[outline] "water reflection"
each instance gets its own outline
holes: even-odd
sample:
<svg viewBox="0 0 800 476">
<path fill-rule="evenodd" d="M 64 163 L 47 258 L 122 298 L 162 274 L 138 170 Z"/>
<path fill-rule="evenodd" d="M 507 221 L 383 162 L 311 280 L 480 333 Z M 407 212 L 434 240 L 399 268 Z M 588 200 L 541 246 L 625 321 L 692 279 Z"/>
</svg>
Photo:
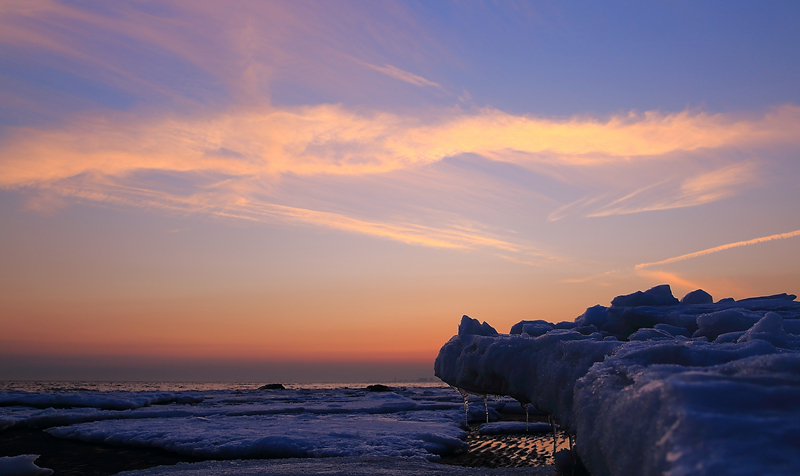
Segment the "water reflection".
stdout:
<svg viewBox="0 0 800 476">
<path fill-rule="evenodd" d="M 469 449 L 460 453 L 443 457 L 441 463 L 463 466 L 476 467 L 525 467 L 554 465 L 553 452 L 554 446 L 556 452 L 570 447 L 568 436 L 564 431 L 557 431 L 555 441 L 552 433 L 522 434 L 482 435 L 478 433 L 478 427 L 473 425 L 465 441 L 469 444 Z"/>
</svg>

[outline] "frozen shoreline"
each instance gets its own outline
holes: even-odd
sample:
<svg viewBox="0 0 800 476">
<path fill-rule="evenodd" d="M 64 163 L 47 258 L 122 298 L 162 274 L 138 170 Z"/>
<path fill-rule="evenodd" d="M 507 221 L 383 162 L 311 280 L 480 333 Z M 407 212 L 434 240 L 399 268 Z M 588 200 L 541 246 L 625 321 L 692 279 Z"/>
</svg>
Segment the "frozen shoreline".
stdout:
<svg viewBox="0 0 800 476">
<path fill-rule="evenodd" d="M 510 334 L 498 334 L 492 327 L 464 315 L 457 335 L 442 347 L 435 366 L 436 376 L 470 394 L 508 395 L 548 413 L 566 430 L 576 435 L 576 450 L 589 470 L 596 476 L 758 474 L 791 475 L 800 467 L 800 444 L 795 435 L 800 422 L 800 345 L 800 303 L 794 302 L 795 296 L 783 294 L 735 301 L 727 298 L 714 304 L 708 294 L 698 290 L 678 302 L 665 285 L 613 299 L 611 307 L 594 306 L 572 322 L 553 324 L 542 321 L 524 321 L 514 326 Z"/>
<path fill-rule="evenodd" d="M 258 460 L 271 467 L 287 461 L 303 462 L 303 467 L 323 468 L 321 461 L 344 461 L 359 471 L 377 458 L 396 461 L 397 471 L 417 460 L 433 460 L 466 449 L 463 402 L 459 394 L 445 384 L 395 387 L 388 391 L 374 392 L 365 387 L 306 386 L 279 390 L 261 390 L 257 384 L 249 388 L 169 391 L 93 390 L 79 387 L 43 386 L 40 391 L 29 392 L 16 387 L 0 391 L 0 456 L 42 454 L 37 464 L 44 468 L 51 467 L 63 475 L 65 469 L 79 466 L 96 471 L 87 474 L 105 476 L 125 470 L 142 469 L 161 464 L 203 460 Z M 541 450 L 524 447 L 531 457 L 506 459 L 510 465 L 531 467 L 547 463 Z M 490 401 L 489 416 L 493 421 L 501 416 L 500 410 L 510 405 L 509 418 L 519 418 L 521 409 L 514 401 Z M 497 465 L 497 459 L 475 454 L 451 464 Z M 470 421 L 483 422 L 487 417 L 482 404 L 472 406 Z M 460 475 L 459 469 L 443 464 L 441 470 Z M 422 465 L 432 471 L 439 465 Z M 525 445 L 513 445 L 516 452 Z M 135 466 L 145 459 L 147 464 Z"/>
</svg>

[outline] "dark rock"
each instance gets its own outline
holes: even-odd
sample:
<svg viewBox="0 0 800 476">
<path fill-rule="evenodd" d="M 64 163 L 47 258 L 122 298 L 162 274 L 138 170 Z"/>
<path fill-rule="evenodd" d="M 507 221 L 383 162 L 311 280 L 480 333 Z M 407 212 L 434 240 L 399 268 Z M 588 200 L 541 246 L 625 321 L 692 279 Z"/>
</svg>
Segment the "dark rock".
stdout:
<svg viewBox="0 0 800 476">
<path fill-rule="evenodd" d="M 394 390 L 390 387 L 385 385 L 379 384 L 375 384 L 371 385 L 368 385 L 366 388 L 367 391 L 372 392 L 390 392 Z"/>
<path fill-rule="evenodd" d="M 285 390 L 285 386 L 279 383 L 273 383 L 271 384 L 267 384 L 260 387 L 259 386 L 259 390 Z"/>
<path fill-rule="evenodd" d="M 713 299 L 710 294 L 701 289 L 698 289 L 685 295 L 681 300 L 681 304 L 709 304 L 713 303 Z"/>
</svg>

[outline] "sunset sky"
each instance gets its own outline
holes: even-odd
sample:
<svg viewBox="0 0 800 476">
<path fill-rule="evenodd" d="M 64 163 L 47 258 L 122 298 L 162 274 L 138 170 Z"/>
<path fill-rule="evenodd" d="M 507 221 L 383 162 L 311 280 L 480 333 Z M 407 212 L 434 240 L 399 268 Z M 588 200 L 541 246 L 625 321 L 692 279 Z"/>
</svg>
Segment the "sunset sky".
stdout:
<svg viewBox="0 0 800 476">
<path fill-rule="evenodd" d="M 342 381 L 430 378 L 437 349 L 455 333 L 462 313 L 486 321 L 505 333 L 519 319 L 572 320 L 589 306 L 608 303 L 615 296 L 669 282 L 676 297 L 701 287 L 720 300 L 800 290 L 800 2 L 673 1 L 653 2 L 304 1 L 0 1 L 0 379 L 116 379 Z"/>
</svg>

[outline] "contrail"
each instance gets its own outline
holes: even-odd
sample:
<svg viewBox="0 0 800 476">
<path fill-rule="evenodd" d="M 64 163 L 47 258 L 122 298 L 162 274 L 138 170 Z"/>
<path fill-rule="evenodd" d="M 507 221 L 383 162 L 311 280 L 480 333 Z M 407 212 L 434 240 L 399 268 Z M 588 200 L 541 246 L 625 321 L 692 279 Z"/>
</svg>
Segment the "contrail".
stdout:
<svg viewBox="0 0 800 476">
<path fill-rule="evenodd" d="M 679 256 L 660 261 L 640 264 L 636 265 L 634 269 L 640 269 L 653 266 L 667 264 L 701 256 L 737 247 L 745 246 L 754 244 L 800 236 L 800 229 L 795 231 L 767 236 L 744 241 L 735 242 Z"/>
</svg>

